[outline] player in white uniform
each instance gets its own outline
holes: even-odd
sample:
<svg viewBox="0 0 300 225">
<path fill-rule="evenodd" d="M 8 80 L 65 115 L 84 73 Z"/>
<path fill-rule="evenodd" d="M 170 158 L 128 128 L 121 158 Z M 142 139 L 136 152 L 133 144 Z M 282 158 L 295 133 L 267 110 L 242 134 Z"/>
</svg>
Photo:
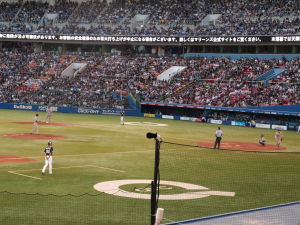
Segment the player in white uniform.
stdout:
<svg viewBox="0 0 300 225">
<path fill-rule="evenodd" d="M 48 106 L 46 112 L 46 116 L 45 121 L 46 123 L 50 123 L 51 121 L 52 111 L 50 106 Z"/>
<path fill-rule="evenodd" d="M 122 110 L 120 117 L 121 115 L 120 120 L 120 124 L 122 125 L 126 124 L 124 122 L 124 112 Z"/>
<path fill-rule="evenodd" d="M 297 132 L 299 135 L 300 131 L 300 121 L 298 124 L 298 128 Z"/>
<path fill-rule="evenodd" d="M 264 136 L 264 134 L 261 134 L 260 138 L 259 139 L 259 144 L 263 146 L 266 146 L 266 140 Z"/>
<path fill-rule="evenodd" d="M 275 133 L 275 136 L 276 146 L 279 148 L 280 145 L 283 140 L 283 135 L 281 131 L 279 130 L 278 129 Z"/>
<path fill-rule="evenodd" d="M 30 134 L 37 133 L 35 134 L 39 134 L 39 129 L 38 125 L 39 121 L 39 114 L 36 114 L 34 118 L 33 127 L 33 128 L 30 132 Z"/>
<path fill-rule="evenodd" d="M 49 164 L 49 174 L 52 174 L 52 157 L 53 151 L 52 142 L 50 141 L 49 140 L 48 145 L 44 150 L 45 156 L 45 164 L 42 170 L 42 175 L 44 175 L 47 167 Z"/>
</svg>

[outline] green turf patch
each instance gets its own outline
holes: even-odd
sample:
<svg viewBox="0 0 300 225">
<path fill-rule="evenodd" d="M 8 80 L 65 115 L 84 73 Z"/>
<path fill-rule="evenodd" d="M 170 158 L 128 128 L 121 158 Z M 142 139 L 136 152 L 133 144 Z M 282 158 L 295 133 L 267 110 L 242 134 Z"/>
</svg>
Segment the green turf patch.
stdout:
<svg viewBox="0 0 300 225">
<path fill-rule="evenodd" d="M 129 126 L 120 126 L 118 116 L 97 116 L 53 113 L 53 122 L 73 124 L 75 126 L 40 126 L 40 132 L 68 136 L 66 140 L 54 140 L 53 175 L 41 176 L 41 170 L 44 164 L 43 150 L 48 140 L 23 140 L 7 138 L 1 135 L 8 133 L 26 133 L 32 128 L 28 125 L 10 123 L 16 121 L 32 121 L 34 112 L 20 111 L 0 110 L 0 155 L 13 155 L 37 160 L 32 162 L 8 163 L 0 164 L 0 190 L 23 194 L 0 193 L 0 224 L 41 224 L 46 225 L 55 224 L 59 225 L 74 224 L 127 224 L 134 225 L 149 224 L 150 200 L 125 198 L 98 192 L 93 187 L 96 183 L 117 180 L 144 179 L 153 180 L 154 150 L 154 141 L 146 139 L 146 132 L 158 132 L 165 141 L 194 145 L 199 141 L 213 141 L 217 125 L 147 118 L 125 117 L 126 122 L 148 122 L 169 124 L 165 127 Z M 161 180 L 183 182 L 207 187 L 211 191 L 235 192 L 235 197 L 213 196 L 191 200 L 159 200 L 159 207 L 165 208 L 166 217 L 174 221 L 267 206 L 300 200 L 300 154 L 264 153 L 221 151 L 216 151 L 200 148 L 162 144 L 161 148 L 160 173 Z M 243 127 L 222 126 L 225 141 L 256 142 L 262 131 L 269 143 L 275 143 L 273 130 L 252 129 Z M 284 131 L 284 139 L 283 146 L 287 148 L 284 152 L 300 152 L 299 144 L 300 136 L 291 131 Z M 123 191 L 148 194 L 147 184 L 132 184 L 120 186 Z M 176 186 L 162 185 L 167 187 L 160 190 L 161 195 L 181 194 L 193 192 Z M 7 172 L 12 171 L 41 179 L 36 179 Z M 40 113 L 42 119 L 46 114 Z"/>
</svg>

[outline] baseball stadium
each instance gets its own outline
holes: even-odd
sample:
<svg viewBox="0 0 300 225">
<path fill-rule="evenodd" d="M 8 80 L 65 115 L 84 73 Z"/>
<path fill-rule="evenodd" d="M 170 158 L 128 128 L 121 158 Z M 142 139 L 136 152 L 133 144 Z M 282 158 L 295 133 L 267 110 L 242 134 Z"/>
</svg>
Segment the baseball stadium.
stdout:
<svg viewBox="0 0 300 225">
<path fill-rule="evenodd" d="M 300 0 L 50 0 L 0 0 L 0 225 L 137 225 L 300 225 Z"/>
</svg>

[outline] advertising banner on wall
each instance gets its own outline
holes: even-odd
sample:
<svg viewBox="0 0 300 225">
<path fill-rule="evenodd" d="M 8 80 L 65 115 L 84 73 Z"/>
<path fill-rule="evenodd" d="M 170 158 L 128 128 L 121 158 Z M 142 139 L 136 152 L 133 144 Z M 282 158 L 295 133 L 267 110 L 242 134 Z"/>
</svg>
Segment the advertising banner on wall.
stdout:
<svg viewBox="0 0 300 225">
<path fill-rule="evenodd" d="M 263 128 L 270 129 L 271 127 L 271 125 L 270 124 L 266 124 L 256 123 L 256 127 L 259 128 Z"/>
<path fill-rule="evenodd" d="M 106 115 L 120 115 L 121 110 L 119 109 L 98 108 L 93 108 L 73 107 L 54 106 L 50 106 L 52 111 L 54 112 L 69 113 L 83 114 Z M 4 103 L 0 103 L 0 109 L 12 109 L 16 110 L 37 111 L 46 111 L 48 107 L 49 106 L 42 105 L 38 105 L 18 104 Z M 126 113 L 127 109 L 126 111 L 125 109 L 125 115 Z"/>
<path fill-rule="evenodd" d="M 272 125 L 272 129 L 279 130 L 287 130 L 287 126 L 279 125 Z"/>
<path fill-rule="evenodd" d="M 213 119 L 209 120 L 210 123 L 215 124 L 222 124 L 223 123 L 222 120 L 216 120 Z"/>
<path fill-rule="evenodd" d="M 232 120 L 231 125 L 236 126 L 246 126 L 246 123 L 245 122 L 241 122 L 233 121 Z"/>
</svg>

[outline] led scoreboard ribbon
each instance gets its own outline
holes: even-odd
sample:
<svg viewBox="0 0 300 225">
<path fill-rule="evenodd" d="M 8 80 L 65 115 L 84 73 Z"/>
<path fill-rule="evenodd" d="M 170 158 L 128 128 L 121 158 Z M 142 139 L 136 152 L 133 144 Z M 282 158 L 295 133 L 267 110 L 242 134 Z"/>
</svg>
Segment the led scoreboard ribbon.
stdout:
<svg viewBox="0 0 300 225">
<path fill-rule="evenodd" d="M 58 35 L 36 34 L 9 33 L 0 33 L 0 40 L 23 40 L 60 41 L 64 41 L 97 42 L 107 42 L 130 43 L 173 43 L 177 44 L 218 43 L 250 43 L 287 42 L 300 42 L 300 35 L 270 36 L 194 36 L 196 37 L 178 36 L 134 36 L 124 35 L 113 36 L 107 35 L 103 36 L 93 35 Z"/>
</svg>

